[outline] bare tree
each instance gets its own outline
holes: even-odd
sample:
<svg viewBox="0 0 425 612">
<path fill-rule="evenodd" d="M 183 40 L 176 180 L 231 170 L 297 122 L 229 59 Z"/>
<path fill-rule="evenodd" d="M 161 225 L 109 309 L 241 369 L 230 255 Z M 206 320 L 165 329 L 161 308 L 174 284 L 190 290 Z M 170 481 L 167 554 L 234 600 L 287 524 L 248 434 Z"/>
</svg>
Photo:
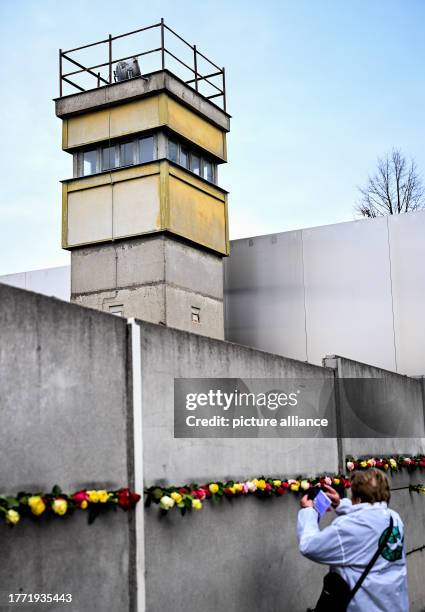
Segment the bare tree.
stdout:
<svg viewBox="0 0 425 612">
<path fill-rule="evenodd" d="M 407 212 L 425 208 L 425 190 L 414 160 L 408 162 L 400 150 L 394 148 L 392 153 L 378 159 L 377 170 L 373 177 L 369 176 L 367 186 L 359 189 L 361 196 L 360 200 L 355 210 L 361 216 L 370 218 Z"/>
</svg>

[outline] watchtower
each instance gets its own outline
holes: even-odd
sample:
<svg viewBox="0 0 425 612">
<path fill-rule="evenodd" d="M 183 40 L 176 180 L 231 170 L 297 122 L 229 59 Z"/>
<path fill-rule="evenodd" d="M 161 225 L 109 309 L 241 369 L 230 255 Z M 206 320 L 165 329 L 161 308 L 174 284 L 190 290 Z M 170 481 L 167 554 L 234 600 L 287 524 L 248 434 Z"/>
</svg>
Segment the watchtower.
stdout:
<svg viewBox="0 0 425 612">
<path fill-rule="evenodd" d="M 226 137 L 231 120 L 226 110 L 225 72 L 161 21 L 151 26 L 59 53 L 60 97 L 55 100 L 56 114 L 63 122 L 62 149 L 73 155 L 73 177 L 63 181 L 62 210 L 62 247 L 71 251 L 71 300 L 79 304 L 127 317 L 135 317 L 218 338 L 224 338 L 223 309 L 223 258 L 229 254 L 227 192 L 218 185 L 218 166 L 226 161 Z M 158 32 L 159 40 L 157 47 L 114 59 L 114 51 L 119 39 L 145 34 L 149 30 Z M 92 48 L 106 51 L 106 61 L 85 67 L 78 54 L 91 52 Z M 178 40 L 191 57 L 191 62 L 183 61 L 169 46 L 168 39 Z M 144 62 L 157 57 L 158 69 L 143 72 Z M 184 70 L 189 79 L 183 78 L 177 69 L 169 70 L 166 65 L 169 60 Z M 211 67 L 201 75 L 199 64 Z M 78 93 L 68 93 L 65 88 L 78 88 Z"/>
</svg>

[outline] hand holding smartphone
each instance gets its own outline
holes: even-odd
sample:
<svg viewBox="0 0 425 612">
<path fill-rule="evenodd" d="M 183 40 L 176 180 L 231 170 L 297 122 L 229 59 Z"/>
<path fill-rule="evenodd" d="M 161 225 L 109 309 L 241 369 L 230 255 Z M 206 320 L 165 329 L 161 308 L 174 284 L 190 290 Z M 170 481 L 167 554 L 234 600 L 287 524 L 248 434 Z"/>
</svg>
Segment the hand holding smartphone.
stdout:
<svg viewBox="0 0 425 612">
<path fill-rule="evenodd" d="M 312 487 L 308 492 L 308 498 L 313 500 L 313 506 L 316 510 L 320 519 L 324 516 L 331 505 L 331 502 L 327 495 L 318 487 Z"/>
</svg>

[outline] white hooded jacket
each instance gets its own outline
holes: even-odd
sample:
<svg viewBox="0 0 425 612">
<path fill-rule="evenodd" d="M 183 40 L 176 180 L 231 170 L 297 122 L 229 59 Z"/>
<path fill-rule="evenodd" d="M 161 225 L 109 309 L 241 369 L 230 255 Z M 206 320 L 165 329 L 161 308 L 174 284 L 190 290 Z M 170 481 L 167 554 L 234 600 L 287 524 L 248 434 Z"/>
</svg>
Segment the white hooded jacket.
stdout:
<svg viewBox="0 0 425 612">
<path fill-rule="evenodd" d="M 339 573 L 352 589 L 376 551 L 380 539 L 389 525 L 391 515 L 394 523 L 392 533 L 387 544 L 348 607 L 348 612 L 408 612 L 407 574 L 404 541 L 404 526 L 398 513 L 388 508 L 386 502 L 352 504 L 350 499 L 343 499 L 336 510 L 337 517 L 330 525 L 322 530 L 319 529 L 317 511 L 313 508 L 304 508 L 299 511 L 297 528 L 300 553 L 317 563 L 328 564 L 331 570 Z"/>
</svg>

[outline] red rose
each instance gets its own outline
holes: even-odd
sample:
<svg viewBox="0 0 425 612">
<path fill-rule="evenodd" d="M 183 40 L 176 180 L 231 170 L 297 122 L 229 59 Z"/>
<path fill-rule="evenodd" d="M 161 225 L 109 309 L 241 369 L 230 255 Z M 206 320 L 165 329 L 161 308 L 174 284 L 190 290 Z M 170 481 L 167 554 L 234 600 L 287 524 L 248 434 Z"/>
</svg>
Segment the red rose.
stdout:
<svg viewBox="0 0 425 612">
<path fill-rule="evenodd" d="M 118 504 L 123 510 L 128 510 L 134 507 L 140 499 L 140 495 L 136 493 L 130 492 L 128 488 L 124 488 L 117 491 Z"/>
<path fill-rule="evenodd" d="M 287 489 L 282 486 L 281 486 L 276 489 L 277 496 L 278 495 L 280 496 L 284 494 Z"/>
<path fill-rule="evenodd" d="M 72 498 L 75 504 L 79 507 L 80 507 L 83 501 L 89 502 L 88 501 L 88 495 L 85 489 L 77 492 L 72 495 Z"/>
<path fill-rule="evenodd" d="M 189 489 L 185 488 L 187 487 L 184 487 L 180 488 L 178 492 L 183 495 L 189 493 Z"/>
<path fill-rule="evenodd" d="M 272 489 L 272 485 L 271 487 L 270 483 L 267 482 L 265 488 L 266 491 L 271 491 Z"/>
<path fill-rule="evenodd" d="M 205 486 L 200 487 L 200 490 L 204 491 L 205 495 L 206 498 L 210 498 L 212 495 L 208 485 L 203 485 Z"/>
<path fill-rule="evenodd" d="M 289 486 L 289 484 L 285 481 L 281 483 L 281 487 L 280 488 L 284 489 L 284 491 L 288 490 Z"/>
</svg>

